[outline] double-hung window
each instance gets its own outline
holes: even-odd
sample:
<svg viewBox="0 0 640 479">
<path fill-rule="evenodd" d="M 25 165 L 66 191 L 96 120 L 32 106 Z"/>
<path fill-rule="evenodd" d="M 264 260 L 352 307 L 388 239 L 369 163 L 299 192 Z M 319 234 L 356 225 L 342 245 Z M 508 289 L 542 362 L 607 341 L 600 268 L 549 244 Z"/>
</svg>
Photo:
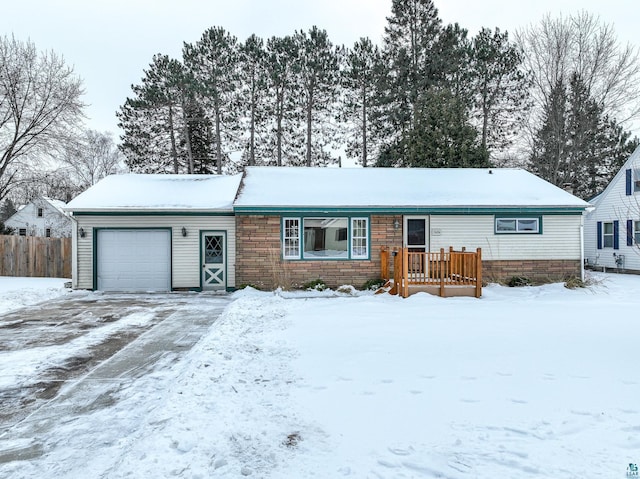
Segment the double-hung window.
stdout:
<svg viewBox="0 0 640 479">
<path fill-rule="evenodd" d="M 640 192 L 640 168 L 637 168 L 633 169 L 633 192 L 636 193 Z"/>
<path fill-rule="evenodd" d="M 608 248 L 614 248 L 614 226 L 612 222 L 603 222 L 602 225 L 602 243 L 603 247 Z"/>
<path fill-rule="evenodd" d="M 532 218 L 523 218 L 509 217 L 511 218 L 504 217 L 504 218 L 495 218 L 495 233 L 502 234 L 537 234 L 541 232 L 540 227 L 540 218 L 536 217 Z"/>
<path fill-rule="evenodd" d="M 329 217 L 303 217 L 301 218 L 282 218 L 282 237 L 283 259 L 292 259 L 321 260 L 326 259 L 334 260 L 369 259 L 369 218 Z"/>
<path fill-rule="evenodd" d="M 639 246 L 640 248 L 640 221 L 634 221 L 634 229 L 633 231 L 634 235 L 633 237 L 634 241 L 634 245 Z"/>
</svg>

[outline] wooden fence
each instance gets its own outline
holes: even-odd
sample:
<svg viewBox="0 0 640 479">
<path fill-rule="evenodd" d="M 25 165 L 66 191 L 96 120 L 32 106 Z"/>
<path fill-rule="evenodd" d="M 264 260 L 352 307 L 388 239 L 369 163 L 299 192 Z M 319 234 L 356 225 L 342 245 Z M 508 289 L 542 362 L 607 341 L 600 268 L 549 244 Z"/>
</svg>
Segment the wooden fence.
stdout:
<svg viewBox="0 0 640 479">
<path fill-rule="evenodd" d="M 28 236 L 6 235 L 0 235 L 0 276 L 31 277 L 71 278 L 71 238 L 49 238 Z"/>
<path fill-rule="evenodd" d="M 413 291 L 425 291 L 442 296 L 459 295 L 480 297 L 482 288 L 482 264 L 481 249 L 477 248 L 476 252 L 460 251 L 455 251 L 450 247 L 448 252 L 442 249 L 438 252 L 413 252 L 406 248 L 400 248 L 394 255 L 393 287 L 391 293 L 407 297 Z M 381 253 L 381 273 L 385 279 L 389 279 L 388 260 L 389 251 L 384 248 Z"/>
</svg>

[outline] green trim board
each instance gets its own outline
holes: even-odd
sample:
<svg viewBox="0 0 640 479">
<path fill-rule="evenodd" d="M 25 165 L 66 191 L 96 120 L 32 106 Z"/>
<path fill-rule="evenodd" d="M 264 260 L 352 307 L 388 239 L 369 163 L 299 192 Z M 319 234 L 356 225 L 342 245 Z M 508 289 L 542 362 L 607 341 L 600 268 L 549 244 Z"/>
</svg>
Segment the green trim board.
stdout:
<svg viewBox="0 0 640 479">
<path fill-rule="evenodd" d="M 92 234 L 92 291 L 98 291 L 97 284 L 97 256 L 98 236 L 98 232 L 104 230 L 130 230 L 141 230 L 164 231 L 169 231 L 169 248 L 170 256 L 169 260 L 170 274 L 170 291 L 173 291 L 173 229 L 170 227 L 92 227 Z"/>
<path fill-rule="evenodd" d="M 498 208 L 486 207 L 473 208 L 469 207 L 400 207 L 396 208 L 380 207 L 331 207 L 327 208 L 317 207 L 306 208 L 302 207 L 237 207 L 235 211 L 236 215 L 305 216 L 313 215 L 322 216 L 367 216 L 379 214 L 394 215 L 484 215 L 504 214 L 511 215 L 583 215 L 585 208 L 569 207 L 546 208 L 540 207 L 502 207 Z"/>
<path fill-rule="evenodd" d="M 217 212 L 208 212 L 178 211 L 174 212 L 148 211 L 100 211 L 88 212 L 90 211 L 77 211 L 72 212 L 72 216 L 103 216 L 121 217 L 132 216 L 136 217 L 143 216 L 150 216 L 154 217 L 163 216 L 171 217 L 180 216 L 226 216 L 233 217 L 234 215 L 233 211 Z"/>
</svg>

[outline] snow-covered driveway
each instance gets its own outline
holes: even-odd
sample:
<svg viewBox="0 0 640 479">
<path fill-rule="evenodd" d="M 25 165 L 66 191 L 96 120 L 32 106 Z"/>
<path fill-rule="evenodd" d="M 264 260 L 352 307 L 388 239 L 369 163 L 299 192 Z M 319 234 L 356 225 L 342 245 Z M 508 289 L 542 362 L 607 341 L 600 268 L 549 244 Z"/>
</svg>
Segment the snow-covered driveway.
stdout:
<svg viewBox="0 0 640 479">
<path fill-rule="evenodd" d="M 47 453 L 46 437 L 53 433 L 59 424 L 76 420 L 80 416 L 112 405 L 119 391 L 130 386 L 138 378 L 179 360 L 183 353 L 197 342 L 229 302 L 228 297 L 213 295 L 178 294 L 158 295 L 103 295 L 96 293 L 74 293 L 51 301 L 17 310 L 0 317 L 0 463 L 27 460 Z"/>
</svg>

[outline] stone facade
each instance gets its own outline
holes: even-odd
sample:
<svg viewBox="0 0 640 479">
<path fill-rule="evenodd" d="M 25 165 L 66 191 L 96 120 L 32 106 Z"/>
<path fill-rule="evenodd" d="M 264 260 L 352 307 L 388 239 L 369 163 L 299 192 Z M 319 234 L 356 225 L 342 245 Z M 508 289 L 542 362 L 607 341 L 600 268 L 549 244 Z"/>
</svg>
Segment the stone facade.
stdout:
<svg viewBox="0 0 640 479">
<path fill-rule="evenodd" d="M 581 277 L 581 265 L 580 260 L 493 260 L 493 261 L 482 261 L 484 282 L 502 282 L 507 281 L 514 276 L 525 277 L 536 283 L 542 283 L 565 280 L 571 277 Z"/>
<path fill-rule="evenodd" d="M 395 229 L 394 222 L 402 223 L 402 215 L 375 215 L 370 217 L 370 260 L 283 260 L 281 246 L 281 216 L 261 215 L 238 215 L 236 219 L 237 245 L 236 268 L 236 285 L 249 284 L 263 289 L 286 288 L 294 288 L 317 279 L 322 279 L 329 287 L 334 288 L 347 284 L 360 288 L 366 281 L 379 278 L 381 269 L 380 252 L 383 246 L 391 248 L 402 245 L 402 228 Z"/>
</svg>

